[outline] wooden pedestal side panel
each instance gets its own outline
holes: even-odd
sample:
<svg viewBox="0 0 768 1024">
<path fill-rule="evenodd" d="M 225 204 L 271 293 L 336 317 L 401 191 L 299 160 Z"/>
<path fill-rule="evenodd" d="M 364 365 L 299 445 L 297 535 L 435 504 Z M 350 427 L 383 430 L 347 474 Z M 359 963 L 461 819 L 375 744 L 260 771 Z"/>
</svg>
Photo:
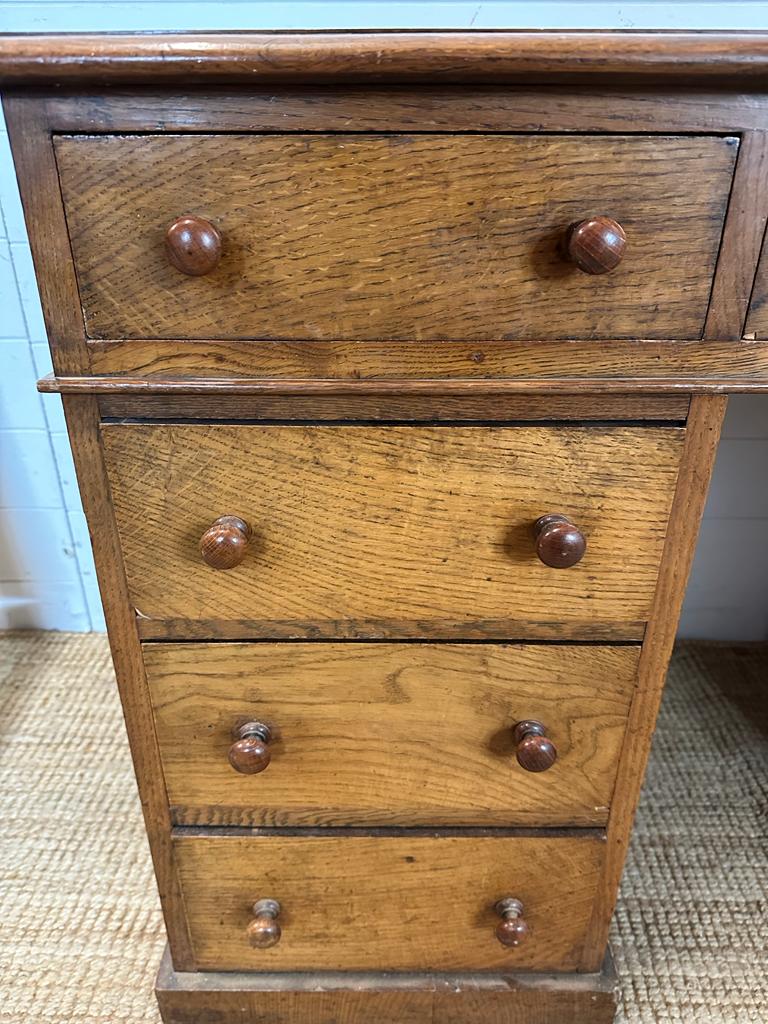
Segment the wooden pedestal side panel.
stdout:
<svg viewBox="0 0 768 1024">
<path fill-rule="evenodd" d="M 572 338 L 699 338 L 702 333 L 738 144 L 736 138 L 663 136 L 409 135 L 168 135 L 57 136 L 56 150 L 86 324 L 91 338 L 205 338 L 462 340 Z M 602 214 L 627 234 L 626 253 L 618 266 L 579 270 L 571 226 Z M 169 259 L 163 241 L 169 225 L 188 214 L 185 230 L 198 232 L 213 248 L 192 266 Z"/>
<path fill-rule="evenodd" d="M 102 450 L 96 396 L 64 396 L 64 408 L 83 506 L 87 519 L 114 665 L 158 888 L 174 962 L 178 969 L 192 969 L 188 930 L 173 855 L 168 798 L 155 733 L 146 677 L 134 615 L 130 601 Z"/>
<path fill-rule="evenodd" d="M 178 825 L 560 825 L 601 825 L 606 823 L 641 649 L 631 646 L 443 644 L 271 643 L 144 644 L 144 655 L 173 820 Z M 237 727 L 248 721 L 265 723 L 271 732 L 267 746 L 268 766 L 254 775 L 236 771 L 229 760 Z M 517 760 L 514 726 L 527 719 L 540 722 L 557 753 L 547 770 L 528 770 Z"/>
<path fill-rule="evenodd" d="M 588 965 L 595 970 L 600 963 L 608 940 L 608 934 L 657 718 L 665 681 L 708 489 L 727 401 L 725 396 L 695 396 L 692 400 L 678 486 L 676 491 L 652 613 L 639 664 L 637 690 L 631 709 L 625 743 L 622 752 L 607 833 L 607 852 L 604 871 L 596 901 L 587 949 Z"/>
<path fill-rule="evenodd" d="M 497 971 L 524 969 L 562 971 L 584 969 L 583 948 L 605 852 L 604 832 L 589 829 L 560 834 L 550 832 L 383 830 L 372 833 L 359 830 L 293 830 L 286 832 L 265 829 L 231 834 L 175 831 L 174 845 L 197 969 L 275 971 L 351 970 L 420 971 L 480 970 Z M 254 904 L 261 899 L 279 900 L 281 939 L 269 948 L 254 948 L 248 939 Z M 495 934 L 501 919 L 493 908 L 499 899 L 519 899 L 529 935 L 514 949 L 501 944 Z"/>
<path fill-rule="evenodd" d="M 425 637 L 459 638 L 488 637 L 642 638 L 655 587 L 685 430 L 674 427 L 373 427 L 105 424 L 102 435 L 133 603 L 143 637 Z M 586 554 L 571 568 L 552 568 L 537 557 L 532 524 L 547 513 L 564 513 L 586 537 Z M 201 558 L 200 539 L 220 516 L 237 516 L 253 530 L 240 564 L 226 570 L 212 568 Z"/>
<path fill-rule="evenodd" d="M 175 973 L 166 949 L 154 988 L 164 1024 L 297 1024 L 490 1024 L 611 1024 L 615 1014 L 617 982 L 610 953 L 598 974 L 551 974 L 518 972 L 506 974 L 356 974 L 317 972 L 297 974 L 217 972 Z"/>
</svg>

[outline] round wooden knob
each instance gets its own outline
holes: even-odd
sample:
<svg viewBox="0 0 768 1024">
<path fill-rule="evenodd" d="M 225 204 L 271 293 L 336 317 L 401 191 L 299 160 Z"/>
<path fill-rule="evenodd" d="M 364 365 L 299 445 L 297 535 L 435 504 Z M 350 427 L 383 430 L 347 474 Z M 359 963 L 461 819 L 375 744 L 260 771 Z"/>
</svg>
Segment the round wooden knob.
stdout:
<svg viewBox="0 0 768 1024">
<path fill-rule="evenodd" d="M 495 911 L 501 919 L 496 928 L 495 934 L 498 940 L 502 945 L 512 948 L 519 946 L 526 939 L 529 930 L 526 921 L 522 916 L 523 910 L 523 904 L 517 899 L 508 897 L 500 900 L 495 904 Z"/>
<path fill-rule="evenodd" d="M 231 766 L 238 772 L 242 774 L 257 774 L 265 770 L 270 763 L 271 757 L 268 745 L 272 737 L 271 730 L 266 724 L 259 722 L 249 722 L 238 727 L 233 731 L 237 741 L 230 747 L 228 756 Z"/>
<path fill-rule="evenodd" d="M 587 546 L 585 536 L 566 516 L 559 514 L 548 514 L 538 518 L 534 524 L 534 535 L 536 543 L 536 554 L 543 563 L 553 568 L 568 568 L 579 562 L 584 555 Z"/>
<path fill-rule="evenodd" d="M 202 536 L 200 542 L 200 552 L 205 563 L 212 568 L 219 570 L 227 570 L 235 567 L 243 561 L 252 532 L 250 526 L 243 520 L 235 516 L 222 516 L 217 519 Z"/>
<path fill-rule="evenodd" d="M 190 215 L 178 218 L 171 223 L 167 229 L 165 237 L 166 254 L 169 261 L 178 271 L 190 276 L 203 276 L 214 270 L 220 261 L 222 253 L 222 242 L 220 233 L 212 223 L 200 217 Z"/>
<path fill-rule="evenodd" d="M 527 771 L 536 773 L 545 771 L 552 767 L 557 759 L 557 751 L 555 746 L 546 735 L 546 728 L 542 723 L 534 720 L 522 720 L 515 725 L 512 732 L 513 741 L 516 746 L 516 754 L 517 760 L 521 767 Z"/>
<path fill-rule="evenodd" d="M 254 916 L 247 926 L 247 935 L 249 943 L 252 947 L 260 949 L 274 947 L 281 939 L 281 928 L 277 920 L 281 910 L 280 903 L 273 899 L 260 899 L 252 906 Z"/>
<path fill-rule="evenodd" d="M 614 269 L 622 260 L 626 247 L 626 234 L 620 224 L 606 216 L 595 216 L 570 226 L 566 239 L 566 253 L 581 271 L 593 275 L 604 274 Z"/>
</svg>

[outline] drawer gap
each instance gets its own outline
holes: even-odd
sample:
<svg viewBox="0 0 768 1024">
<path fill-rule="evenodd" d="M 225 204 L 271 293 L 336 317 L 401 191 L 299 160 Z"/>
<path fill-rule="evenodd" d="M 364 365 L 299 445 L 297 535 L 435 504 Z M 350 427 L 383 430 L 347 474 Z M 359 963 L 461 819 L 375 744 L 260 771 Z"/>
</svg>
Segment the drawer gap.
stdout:
<svg viewBox="0 0 768 1024">
<path fill-rule="evenodd" d="M 549 838 L 580 838 L 605 839 L 605 830 L 601 828 L 552 826 L 546 827 L 466 826 L 309 826 L 285 826 L 263 827 L 241 826 L 174 826 L 171 834 L 176 838 L 223 838 L 230 837 L 273 838 L 282 837 L 327 838 L 335 837 L 346 838 L 363 837 L 390 838 L 420 837 L 438 840 L 453 837 L 476 838 L 482 837 L 511 838 L 534 838 L 544 835 Z"/>
</svg>

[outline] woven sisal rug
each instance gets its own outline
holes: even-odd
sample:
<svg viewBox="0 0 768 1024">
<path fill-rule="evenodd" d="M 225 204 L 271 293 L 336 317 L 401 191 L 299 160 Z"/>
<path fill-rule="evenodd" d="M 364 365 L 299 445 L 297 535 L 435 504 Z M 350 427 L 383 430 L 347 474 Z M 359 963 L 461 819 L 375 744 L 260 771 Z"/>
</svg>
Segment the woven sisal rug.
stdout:
<svg viewBox="0 0 768 1024">
<path fill-rule="evenodd" d="M 165 940 L 106 640 L 102 636 L 28 632 L 0 635 L 0 1017 L 1 1024 L 158 1024 L 151 985 Z M 768 831 L 765 826 L 768 784 L 768 648 L 683 645 L 674 660 L 613 931 L 613 948 L 623 987 L 622 1024 L 766 1024 L 768 1020 Z"/>
</svg>

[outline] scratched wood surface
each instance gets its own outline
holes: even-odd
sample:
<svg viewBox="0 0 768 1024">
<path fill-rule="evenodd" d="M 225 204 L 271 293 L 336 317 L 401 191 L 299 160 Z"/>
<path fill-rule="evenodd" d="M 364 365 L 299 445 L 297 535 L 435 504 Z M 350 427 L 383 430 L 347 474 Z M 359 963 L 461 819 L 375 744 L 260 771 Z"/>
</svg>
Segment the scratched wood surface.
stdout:
<svg viewBox="0 0 768 1024">
<path fill-rule="evenodd" d="M 533 393 L 570 386 L 571 393 L 640 392 L 652 387 L 659 393 L 679 391 L 692 392 L 711 385 L 725 392 L 768 388 L 768 342 L 653 341 L 612 339 L 603 341 L 509 342 L 360 342 L 190 341 L 130 340 L 88 343 L 94 374 L 110 374 L 110 378 L 76 378 L 76 388 L 106 389 L 115 394 L 127 383 L 130 390 L 139 380 L 142 393 L 163 389 L 165 383 L 185 381 L 193 392 L 196 378 L 210 383 L 213 369 L 222 394 L 226 383 L 236 379 L 385 381 L 396 382 L 415 380 L 442 381 L 444 393 L 468 380 L 506 378 L 510 389 L 518 386 Z M 70 387 L 59 379 L 51 389 Z"/>
<path fill-rule="evenodd" d="M 407 81 L 574 82 L 631 81 L 653 86 L 697 82 L 725 89 L 762 83 L 768 51 L 766 33 L 737 31 L 532 31 L 528 30 L 330 31 L 194 32 L 190 33 L 7 35 L 0 38 L 0 80 L 11 86 L 35 83 L 121 83 L 194 82 L 206 87 L 216 83 L 243 83 L 256 88 L 266 82 L 308 82 Z"/>
<path fill-rule="evenodd" d="M 486 1024 L 490 1019 L 496 1024 L 612 1024 L 617 1000 L 617 981 L 610 952 L 600 974 L 525 972 L 398 973 L 372 972 L 351 974 L 343 972 L 175 972 L 167 948 L 157 978 L 155 991 L 164 1020 L 179 1024 L 211 1024 L 229 1015 L 243 1024 L 255 1024 L 268 1018 L 271 1024 L 412 1024 Z"/>
<path fill-rule="evenodd" d="M 745 333 L 748 338 L 763 339 L 768 338 L 768 231 L 762 241 L 762 249 L 753 286 L 745 329 Z"/>
<path fill-rule="evenodd" d="M 61 88 L 39 97 L 52 130 L 57 133 L 206 132 L 419 132 L 535 132 L 700 134 L 709 132 L 733 134 L 768 127 L 768 96 L 763 92 L 716 91 L 679 85 L 672 91 L 655 86 L 635 90 L 604 85 L 553 85 L 544 90 L 529 86 L 502 89 L 470 83 L 449 85 L 429 83 L 415 88 L 400 84 L 381 89 L 369 84 L 318 89 L 311 86 L 239 90 L 219 87 L 202 90 L 154 87 L 130 91 L 115 85 L 106 93 Z"/>
<path fill-rule="evenodd" d="M 603 421 L 640 420 L 685 421 L 690 403 L 689 395 L 578 394 L 572 395 L 454 395 L 362 394 L 353 392 L 342 395 L 317 396 L 285 395 L 134 395 L 108 394 L 98 398 L 100 412 L 103 418 L 162 420 L 284 420 L 332 421 L 457 422 L 462 421 L 501 422 L 518 421 Z"/>
<path fill-rule="evenodd" d="M 737 148 L 735 138 L 646 136 L 524 136 L 390 135 L 61 136 L 56 139 L 56 151 L 88 334 L 95 338 L 206 338 L 478 340 L 527 338 L 697 338 L 701 336 Z M 629 239 L 626 258 L 613 272 L 594 278 L 564 259 L 560 246 L 569 225 L 600 212 L 622 223 Z M 224 252 L 220 265 L 205 277 L 189 278 L 169 265 L 162 243 L 168 223 L 189 212 L 213 222 L 222 235 Z"/>
<path fill-rule="evenodd" d="M 590 631 L 590 624 L 646 622 L 656 580 L 684 432 L 680 427 L 499 427 L 412 427 L 105 424 L 101 430 L 132 600 L 142 619 L 251 620 L 257 636 L 459 636 L 489 620 L 500 636 L 552 635 L 552 627 Z M 571 569 L 550 569 L 536 558 L 532 536 L 533 521 L 552 511 L 568 515 L 587 536 L 587 555 Z M 212 570 L 200 559 L 199 538 L 221 515 L 237 515 L 250 524 L 254 534 L 242 565 L 227 571 Z M 509 632 L 513 622 L 526 624 L 521 633 Z M 637 638 L 634 624 L 625 638 Z"/>
<path fill-rule="evenodd" d="M 633 821 L 638 802 L 679 618 L 705 504 L 728 398 L 707 396 L 693 398 L 679 476 L 651 618 L 638 669 L 638 683 L 618 772 L 615 795 L 610 814 L 605 864 L 594 906 L 593 920 L 584 953 L 591 969 L 598 970 L 607 944 L 610 921 L 616 901 L 622 869 L 629 845 Z"/>
<path fill-rule="evenodd" d="M 148 644 L 143 649 L 166 783 L 176 825 L 359 824 L 599 825 L 606 822 L 635 679 L 639 647 L 454 644 Z M 233 727 L 250 720 L 265 722 L 273 732 L 270 766 L 259 775 L 239 775 L 227 761 Z M 541 720 L 559 752 L 555 765 L 541 774 L 525 771 L 516 760 L 511 727 L 525 719 Z"/>
<path fill-rule="evenodd" d="M 580 836 L 518 835 L 395 834 L 283 835 L 265 830 L 259 835 L 175 835 L 174 843 L 198 970 L 492 970 L 504 969 L 572 970 L 580 967 L 580 956 L 605 847 L 603 833 L 585 830 Z M 281 903 L 282 939 L 269 949 L 252 949 L 245 935 L 254 901 L 272 897 Z M 507 895 L 521 899 L 531 934 L 516 950 L 503 947 L 495 937 L 494 903 Z"/>
</svg>

